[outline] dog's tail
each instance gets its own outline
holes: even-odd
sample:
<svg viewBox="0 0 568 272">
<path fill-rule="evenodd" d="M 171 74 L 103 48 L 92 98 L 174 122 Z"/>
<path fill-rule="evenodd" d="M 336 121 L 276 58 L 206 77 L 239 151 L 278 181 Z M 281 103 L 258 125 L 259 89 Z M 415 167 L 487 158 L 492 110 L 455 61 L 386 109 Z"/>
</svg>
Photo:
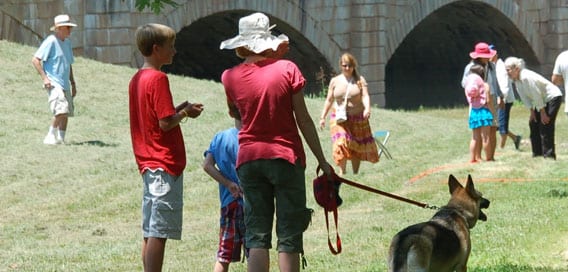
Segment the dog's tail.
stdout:
<svg viewBox="0 0 568 272">
<path fill-rule="evenodd" d="M 406 267 L 407 261 L 407 250 L 402 246 L 398 234 L 393 239 L 390 246 L 389 250 L 388 265 L 388 272 L 396 272 L 407 271 Z"/>
</svg>

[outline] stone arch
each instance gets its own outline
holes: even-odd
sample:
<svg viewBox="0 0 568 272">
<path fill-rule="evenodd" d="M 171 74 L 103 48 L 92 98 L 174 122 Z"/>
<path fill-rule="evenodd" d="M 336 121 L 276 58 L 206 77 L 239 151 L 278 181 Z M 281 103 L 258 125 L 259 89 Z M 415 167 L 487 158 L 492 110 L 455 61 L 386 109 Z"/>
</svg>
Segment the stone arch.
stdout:
<svg viewBox="0 0 568 272">
<path fill-rule="evenodd" d="M 173 26 L 178 33 L 176 44 L 177 54 L 172 65 L 165 68 L 169 72 L 218 81 L 223 70 L 240 62 L 232 50 L 218 50 L 220 42 L 237 34 L 239 18 L 257 11 L 262 12 L 269 16 L 272 24 L 277 25 L 272 33 L 284 33 L 290 37 L 291 42 L 290 51 L 286 56 L 297 64 L 308 81 L 306 92 L 312 94 L 319 93 L 329 80 L 318 76 L 332 74 L 334 61 L 329 61 L 339 55 L 340 49 L 323 27 L 309 14 L 301 6 L 303 2 L 277 1 L 270 3 L 263 1 L 257 1 L 246 3 L 239 1 L 229 1 L 219 4 L 213 5 L 211 1 L 190 1 L 183 4 L 166 16 L 169 25 Z M 190 52 L 197 49 L 200 53 Z M 192 20 L 186 18 L 198 18 Z"/>
<path fill-rule="evenodd" d="M 524 58 L 531 69 L 540 65 L 540 61 L 522 32 L 506 15 L 493 6 L 481 1 L 453 1 L 439 7 L 421 7 L 428 13 L 425 17 L 413 15 L 417 18 L 421 18 L 420 22 L 407 25 L 413 25 L 413 29 L 406 34 L 391 53 L 385 68 L 385 99 L 387 108 L 404 108 L 413 109 L 421 106 L 436 107 L 460 106 L 466 104 L 465 98 L 461 84 L 464 66 L 470 61 L 468 54 L 476 43 L 480 41 L 486 41 L 495 45 L 501 58 L 515 55 Z M 418 14 L 413 11 L 406 14 Z"/>
<path fill-rule="evenodd" d="M 397 17 L 392 19 L 389 24 L 393 26 L 388 36 L 389 38 L 386 51 L 388 59 L 404 39 L 408 33 L 426 17 L 438 9 L 449 4 L 457 3 L 461 2 L 465 4 L 473 2 L 473 4 L 482 3 L 491 6 L 499 11 L 515 24 L 523 35 L 528 38 L 528 41 L 539 60 L 544 60 L 544 45 L 543 40 L 539 33 L 538 29 L 535 29 L 533 22 L 539 21 L 538 18 L 534 18 L 530 13 L 525 13 L 516 1 L 512 0 L 495 1 L 487 0 L 480 1 L 452 0 L 447 0 L 443 1 L 419 1 L 411 2 L 409 11 L 401 18 Z"/>
</svg>

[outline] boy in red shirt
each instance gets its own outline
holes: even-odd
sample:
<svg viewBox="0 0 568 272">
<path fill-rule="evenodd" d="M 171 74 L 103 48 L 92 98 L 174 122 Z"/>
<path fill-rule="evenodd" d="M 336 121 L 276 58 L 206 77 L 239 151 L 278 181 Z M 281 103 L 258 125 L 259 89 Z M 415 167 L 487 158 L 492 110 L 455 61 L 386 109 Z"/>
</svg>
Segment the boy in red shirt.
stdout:
<svg viewBox="0 0 568 272">
<path fill-rule="evenodd" d="M 175 107 L 174 106 L 167 75 L 159 70 L 162 65 L 171 63 L 176 52 L 174 46 L 176 34 L 174 30 L 167 26 L 158 24 L 147 24 L 138 28 L 135 35 L 138 48 L 144 58 L 144 63 L 142 67 L 132 78 L 129 85 L 129 102 L 131 137 L 135 158 L 144 183 L 144 194 L 142 208 L 143 215 L 142 226 L 144 238 L 142 249 L 142 255 L 144 271 L 161 271 L 166 241 L 168 239 L 181 240 L 183 201 L 183 173 L 186 163 L 185 147 L 183 137 L 179 123 L 186 117 L 197 118 L 203 109 L 203 105 L 197 103 L 193 104 L 186 101 Z"/>
</svg>

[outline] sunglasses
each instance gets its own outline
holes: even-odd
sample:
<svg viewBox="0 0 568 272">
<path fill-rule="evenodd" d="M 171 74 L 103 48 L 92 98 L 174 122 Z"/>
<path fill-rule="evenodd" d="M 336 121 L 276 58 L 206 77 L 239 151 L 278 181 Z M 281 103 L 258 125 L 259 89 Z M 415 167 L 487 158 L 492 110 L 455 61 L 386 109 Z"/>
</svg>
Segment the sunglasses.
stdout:
<svg viewBox="0 0 568 272">
<path fill-rule="evenodd" d="M 346 68 L 354 67 L 352 65 L 348 64 L 342 64 L 341 67 Z"/>
</svg>

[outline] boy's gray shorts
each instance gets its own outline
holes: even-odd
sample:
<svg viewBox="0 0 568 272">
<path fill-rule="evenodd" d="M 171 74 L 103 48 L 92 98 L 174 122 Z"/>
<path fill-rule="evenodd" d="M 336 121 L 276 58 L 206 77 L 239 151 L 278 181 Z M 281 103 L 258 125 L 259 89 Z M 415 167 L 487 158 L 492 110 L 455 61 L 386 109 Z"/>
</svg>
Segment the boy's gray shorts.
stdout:
<svg viewBox="0 0 568 272">
<path fill-rule="evenodd" d="M 147 170 L 143 172 L 144 194 L 142 204 L 142 224 L 143 234 L 145 238 L 152 237 L 180 240 L 181 236 L 183 212 L 183 174 L 179 176 L 173 176 L 161 170 L 152 171 Z"/>
</svg>

